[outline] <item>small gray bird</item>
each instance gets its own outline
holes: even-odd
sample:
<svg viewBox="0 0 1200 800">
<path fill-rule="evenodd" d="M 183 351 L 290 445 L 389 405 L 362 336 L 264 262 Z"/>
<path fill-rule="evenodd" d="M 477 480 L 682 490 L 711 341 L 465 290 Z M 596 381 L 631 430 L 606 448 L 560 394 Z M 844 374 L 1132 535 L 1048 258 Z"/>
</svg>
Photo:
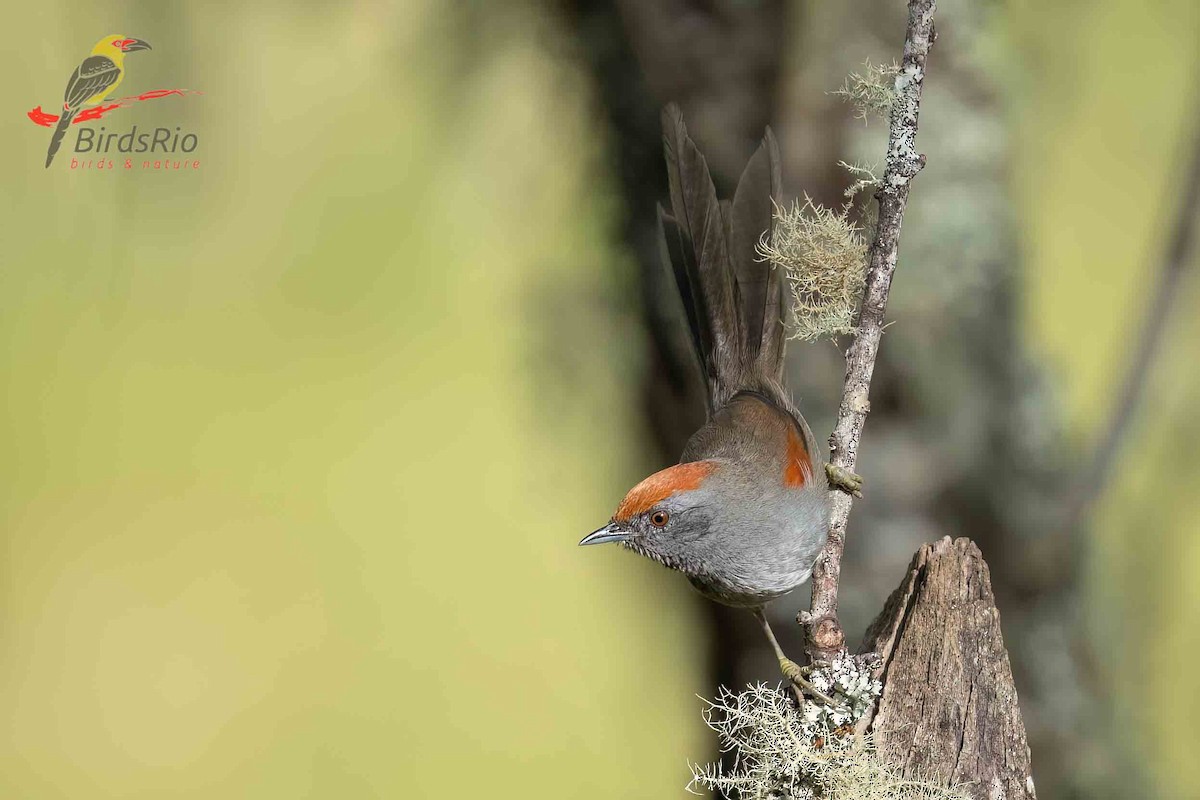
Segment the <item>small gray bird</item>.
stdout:
<svg viewBox="0 0 1200 800">
<path fill-rule="evenodd" d="M 807 582 L 828 533 L 830 488 L 825 469 L 817 470 L 816 440 L 783 386 L 784 349 L 783 292 L 779 272 L 755 254 L 758 241 L 773 232 L 773 204 L 781 197 L 778 147 L 769 128 L 741 177 L 731 203 L 718 201 L 705 159 L 687 133 L 679 109 L 672 104 L 663 111 L 664 147 L 669 177 L 671 214 L 659 208 L 660 247 L 673 273 L 708 390 L 708 420 L 688 441 L 678 464 L 651 475 L 628 491 L 609 523 L 583 539 L 581 545 L 615 542 L 683 573 L 702 594 L 720 603 L 752 610 L 774 648 L 784 675 L 812 691 L 799 667 L 784 655 L 765 618 L 763 605 Z M 856 475 L 843 480 L 856 491 Z"/>
</svg>

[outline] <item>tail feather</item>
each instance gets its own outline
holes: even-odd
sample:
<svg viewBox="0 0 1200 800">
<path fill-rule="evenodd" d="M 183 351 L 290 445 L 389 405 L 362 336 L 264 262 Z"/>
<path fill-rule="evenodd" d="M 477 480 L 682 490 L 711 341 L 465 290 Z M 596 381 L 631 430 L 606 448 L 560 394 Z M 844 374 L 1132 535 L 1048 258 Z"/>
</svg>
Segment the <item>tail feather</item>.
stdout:
<svg viewBox="0 0 1200 800">
<path fill-rule="evenodd" d="M 730 256 L 743 306 L 742 325 L 748 359 L 756 363 L 762 373 L 778 380 L 782 373 L 783 337 L 781 278 L 779 272 L 757 256 L 757 246 L 763 235 L 770 236 L 772 231 L 774 206 L 781 198 L 780 158 L 774 135 L 768 127 L 761 144 L 748 163 L 737 185 L 731 209 Z"/>
<path fill-rule="evenodd" d="M 61 142 L 77 111 L 68 109 L 63 112 L 52 135 L 46 158 L 45 167 L 49 167 L 61 145 Z"/>
<path fill-rule="evenodd" d="M 739 182 L 733 201 L 718 201 L 704 157 L 688 135 L 678 107 L 672 104 L 663 111 L 664 149 L 669 175 L 672 214 L 659 209 L 661 248 L 674 273 L 698 355 L 708 383 L 710 412 L 722 406 L 740 389 L 769 389 L 781 380 L 783 356 L 782 290 L 779 274 L 767 263 L 756 259 L 756 244 L 772 227 L 772 200 L 778 201 L 781 189 L 778 148 L 769 130 Z"/>
<path fill-rule="evenodd" d="M 703 360 L 703 355 L 711 350 L 711 339 L 708 335 L 708 325 L 700 323 L 705 314 L 702 298 L 697 297 L 693 291 L 690 277 L 696 270 L 687 266 L 696 260 L 687 236 L 682 232 L 676 219 L 658 204 L 658 221 L 660 254 L 664 264 L 670 269 L 685 313 L 694 350 Z"/>
<path fill-rule="evenodd" d="M 736 283 L 728 267 L 728 242 L 726 218 L 718 201 L 705 159 L 687 133 L 680 110 L 673 103 L 663 111 L 664 149 L 667 165 L 673 214 L 680 234 L 684 259 L 682 272 L 686 275 L 688 288 L 680 291 L 692 294 L 698 328 L 693 337 L 701 343 L 700 358 L 709 383 L 710 397 L 714 407 L 721 405 L 737 388 L 729 384 L 741 367 L 739 314 Z"/>
</svg>

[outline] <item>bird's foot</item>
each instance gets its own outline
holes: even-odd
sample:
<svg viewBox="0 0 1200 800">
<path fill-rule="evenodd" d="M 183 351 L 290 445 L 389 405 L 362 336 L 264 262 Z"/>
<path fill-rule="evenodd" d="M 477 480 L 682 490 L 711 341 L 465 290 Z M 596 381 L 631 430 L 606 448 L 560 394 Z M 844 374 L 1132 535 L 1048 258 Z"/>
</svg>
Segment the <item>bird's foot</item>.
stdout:
<svg viewBox="0 0 1200 800">
<path fill-rule="evenodd" d="M 789 659 L 781 658 L 779 662 L 782 673 L 792 684 L 802 702 L 805 694 L 821 704 L 838 707 L 838 703 L 815 687 L 807 678 L 807 670 Z"/>
<path fill-rule="evenodd" d="M 825 470 L 828 482 L 831 487 L 839 489 L 857 498 L 862 498 L 863 478 L 856 473 L 830 463 L 825 463 Z"/>
</svg>

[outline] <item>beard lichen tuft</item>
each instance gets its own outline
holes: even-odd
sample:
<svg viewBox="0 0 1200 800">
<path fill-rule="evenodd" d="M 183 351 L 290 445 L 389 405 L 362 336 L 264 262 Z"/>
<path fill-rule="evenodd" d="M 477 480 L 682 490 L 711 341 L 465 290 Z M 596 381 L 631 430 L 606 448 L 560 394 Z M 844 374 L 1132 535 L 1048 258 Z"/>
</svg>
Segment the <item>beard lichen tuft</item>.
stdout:
<svg viewBox="0 0 1200 800">
<path fill-rule="evenodd" d="M 855 321 L 864 286 L 867 263 L 868 244 L 862 228 L 850 219 L 848 206 L 839 211 L 822 207 L 806 196 L 804 203 L 794 203 L 789 207 L 775 206 L 773 234 L 760 240 L 756 249 L 760 259 L 769 261 L 774 268 L 783 270 L 788 283 L 793 313 L 790 325 L 790 338 L 810 340 L 855 333 Z"/>
<path fill-rule="evenodd" d="M 694 765 L 688 790 L 695 795 L 706 789 L 729 800 L 950 800 L 967 800 L 969 796 L 963 791 L 902 777 L 880 759 L 868 735 L 855 734 L 855 726 L 868 712 L 881 692 L 880 683 L 872 678 L 868 669 L 850 656 L 815 669 L 808 678 L 837 702 L 836 708 L 808 701 L 798 708 L 792 698 L 780 688 L 758 683 L 737 694 L 723 687 L 705 711 L 705 723 L 718 734 L 722 751 L 734 753 L 734 767 L 724 772 L 720 764 Z"/>
<path fill-rule="evenodd" d="M 898 97 L 896 80 L 901 71 L 899 66 L 895 61 L 884 64 L 873 64 L 867 60 L 862 71 L 849 74 L 841 88 L 830 93 L 854 105 L 856 110 L 855 117 L 866 121 L 870 114 L 876 114 L 887 120 Z"/>
</svg>

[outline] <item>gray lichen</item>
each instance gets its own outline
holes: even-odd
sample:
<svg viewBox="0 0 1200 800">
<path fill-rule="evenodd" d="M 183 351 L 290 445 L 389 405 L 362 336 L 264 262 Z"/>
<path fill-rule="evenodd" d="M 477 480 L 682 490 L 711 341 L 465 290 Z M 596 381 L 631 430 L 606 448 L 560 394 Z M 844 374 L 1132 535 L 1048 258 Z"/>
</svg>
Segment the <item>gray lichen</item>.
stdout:
<svg viewBox="0 0 1200 800">
<path fill-rule="evenodd" d="M 866 668 L 848 656 L 814 670 L 808 678 L 836 701 L 834 706 L 809 702 L 798 708 L 788 693 L 765 684 L 752 685 L 737 695 L 723 687 L 705 711 L 705 723 L 718 734 L 722 750 L 737 756 L 733 768 L 724 772 L 719 764 L 693 765 L 693 779 L 687 789 L 695 795 L 706 789 L 724 798 L 746 800 L 966 800 L 966 793 L 900 777 L 883 763 L 872 746 L 870 737 L 855 733 L 854 726 L 867 714 L 882 690 Z"/>
<path fill-rule="evenodd" d="M 841 88 L 830 93 L 854 105 L 856 109 L 856 117 L 865 121 L 871 113 L 886 119 L 890 115 L 899 93 L 897 78 L 901 72 L 898 63 L 873 64 L 867 59 L 861 72 L 850 73 Z"/>
<path fill-rule="evenodd" d="M 863 291 L 867 262 L 868 244 L 862 228 L 849 218 L 849 206 L 837 211 L 820 206 L 806 196 L 803 204 L 795 203 L 788 207 L 776 207 L 774 232 L 771 238 L 760 241 L 757 250 L 760 257 L 784 272 L 789 288 L 793 313 L 790 328 L 790 338 L 812 340 L 855 332 L 854 322 Z"/>
</svg>

